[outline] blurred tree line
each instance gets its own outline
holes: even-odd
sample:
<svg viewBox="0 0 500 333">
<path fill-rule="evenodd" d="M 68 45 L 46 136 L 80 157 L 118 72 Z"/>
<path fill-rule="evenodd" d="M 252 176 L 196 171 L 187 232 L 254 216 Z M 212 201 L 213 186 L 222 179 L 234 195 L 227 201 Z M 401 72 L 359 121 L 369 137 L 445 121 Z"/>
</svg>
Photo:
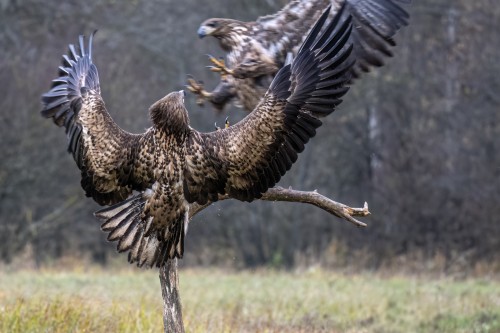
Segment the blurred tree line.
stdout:
<svg viewBox="0 0 500 333">
<path fill-rule="evenodd" d="M 314 190 L 352 206 L 360 206 L 367 200 L 373 215 L 365 220 L 369 225 L 365 230 L 356 229 L 318 209 L 301 204 L 256 202 L 250 204 L 233 201 L 215 204 L 192 221 L 186 243 L 185 264 L 218 264 L 242 267 L 263 265 L 286 266 L 320 263 L 328 267 L 358 264 L 373 268 L 396 262 L 403 257 L 407 266 L 439 256 L 444 267 L 473 267 L 477 263 L 492 263 L 500 258 L 500 61 L 500 8 L 494 0 L 418 0 L 410 8 L 412 24 L 397 36 L 398 47 L 386 66 L 356 81 L 341 107 L 326 122 L 280 185 L 303 190 Z M 275 11 L 284 6 L 285 0 L 215 0 L 210 2 L 161 0 L 59 2 L 35 0 L 0 0 L 0 150 L 0 259 L 8 262 L 29 248 L 37 264 L 63 256 L 89 258 L 101 263 L 118 256 L 124 261 L 126 256 L 115 254 L 113 245 L 107 243 L 92 212 L 98 209 L 97 205 L 85 197 L 79 183 L 79 173 L 70 155 L 65 152 L 66 139 L 63 130 L 41 118 L 39 96 L 49 88 L 67 44 L 77 42 L 77 35 L 99 29 L 94 44 L 94 60 L 98 67 L 103 95 L 112 116 L 122 128 L 139 133 L 149 126 L 147 108 L 170 91 L 183 88 L 187 73 L 205 81 L 208 88 L 214 87 L 218 78 L 203 67 L 208 63 L 205 54 L 222 55 L 214 40 L 198 40 L 196 33 L 199 23 L 210 17 L 230 17 L 248 21 Z M 192 97 L 187 100 L 192 126 L 200 130 L 211 131 L 215 120 L 221 125 L 226 117 L 196 106 Z M 241 110 L 229 109 L 230 121 L 234 123 L 245 115 Z"/>
</svg>

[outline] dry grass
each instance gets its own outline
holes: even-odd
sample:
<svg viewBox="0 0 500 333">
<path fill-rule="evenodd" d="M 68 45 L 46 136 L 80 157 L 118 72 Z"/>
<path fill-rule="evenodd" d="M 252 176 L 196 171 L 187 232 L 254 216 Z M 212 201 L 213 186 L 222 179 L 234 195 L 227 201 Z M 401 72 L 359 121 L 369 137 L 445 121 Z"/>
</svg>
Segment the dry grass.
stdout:
<svg viewBox="0 0 500 333">
<path fill-rule="evenodd" d="M 181 270 L 180 279 L 186 332 L 427 332 L 500 332 L 500 282 L 477 279 L 455 281 L 448 278 L 435 279 L 400 276 L 385 277 L 371 273 L 347 275 L 317 270 L 293 273 L 270 271 L 248 272 L 229 272 L 218 270 Z M 0 273 L 0 332 L 162 332 L 162 306 L 158 279 L 156 271 L 90 269 L 70 272 L 42 271 L 27 271 Z"/>
</svg>

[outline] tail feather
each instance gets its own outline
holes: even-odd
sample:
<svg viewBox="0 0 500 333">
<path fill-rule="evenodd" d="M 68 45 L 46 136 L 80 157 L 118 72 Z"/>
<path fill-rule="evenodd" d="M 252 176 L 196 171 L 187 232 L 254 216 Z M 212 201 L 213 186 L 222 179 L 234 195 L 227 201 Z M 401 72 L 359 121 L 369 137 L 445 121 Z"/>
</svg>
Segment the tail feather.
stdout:
<svg viewBox="0 0 500 333">
<path fill-rule="evenodd" d="M 147 266 L 145 267 L 152 267 L 156 264 L 159 268 L 168 258 L 160 258 L 159 253 L 163 245 L 161 241 L 158 240 L 158 238 L 153 236 L 154 237 L 143 237 L 140 243 L 139 248 L 138 256 L 134 257 L 133 255 L 129 256 L 129 261 L 132 263 L 136 262 L 139 267 Z"/>
<path fill-rule="evenodd" d="M 148 198 L 143 192 L 119 203 L 95 212 L 95 216 L 102 221 L 101 229 L 108 233 L 107 239 L 112 242 L 117 241 L 117 248 L 118 252 L 128 252 L 128 262 L 135 263 L 140 267 L 161 267 L 169 258 L 182 258 L 184 247 L 184 233 L 185 217 L 163 230 L 159 230 L 154 226 L 152 217 L 148 217 L 145 221 L 142 217 L 143 209 Z"/>
<path fill-rule="evenodd" d="M 134 211 L 129 213 L 124 216 L 121 221 L 108 235 L 107 240 L 110 241 L 117 241 L 121 239 L 126 233 L 136 218 Z M 120 247 L 119 250 L 121 250 Z"/>
<path fill-rule="evenodd" d="M 114 205 L 107 207 L 96 212 L 94 215 L 98 218 L 106 221 L 101 225 L 101 229 L 106 232 L 111 231 L 118 227 L 123 220 L 127 218 L 129 213 L 135 209 L 136 207 L 143 206 L 146 200 L 147 199 L 140 196 L 135 196 L 126 200 Z"/>
<path fill-rule="evenodd" d="M 141 221 L 139 217 L 135 217 L 129 225 L 124 233 L 121 237 L 117 238 L 118 242 L 117 244 L 117 248 L 119 252 L 124 252 L 129 250 L 132 246 L 138 232 L 139 228 L 138 226 Z"/>
</svg>

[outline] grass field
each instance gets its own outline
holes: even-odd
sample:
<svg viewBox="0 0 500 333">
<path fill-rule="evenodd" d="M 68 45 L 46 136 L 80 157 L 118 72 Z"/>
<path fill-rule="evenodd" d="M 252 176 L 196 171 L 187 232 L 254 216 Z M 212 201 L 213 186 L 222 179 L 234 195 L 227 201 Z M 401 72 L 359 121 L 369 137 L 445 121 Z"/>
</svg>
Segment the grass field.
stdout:
<svg viewBox="0 0 500 333">
<path fill-rule="evenodd" d="M 247 272 L 229 272 L 218 270 L 189 269 L 179 272 L 186 332 L 409 332 L 465 332 L 500 332 L 500 281 L 473 279 L 464 280 L 420 278 L 401 276 L 386 277 L 371 273 L 348 275 L 318 270 L 296 273 L 269 271 Z M 136 270 L 104 270 L 92 269 L 85 271 L 58 272 L 54 271 L 20 271 L 0 274 L 0 332 L 162 332 L 162 306 L 157 272 Z"/>
</svg>

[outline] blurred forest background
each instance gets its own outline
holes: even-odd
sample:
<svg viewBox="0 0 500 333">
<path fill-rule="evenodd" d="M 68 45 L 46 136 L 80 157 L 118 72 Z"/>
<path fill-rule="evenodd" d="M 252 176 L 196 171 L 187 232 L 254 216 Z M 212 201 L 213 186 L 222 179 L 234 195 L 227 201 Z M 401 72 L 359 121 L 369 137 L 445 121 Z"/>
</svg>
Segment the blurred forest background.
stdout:
<svg viewBox="0 0 500 333">
<path fill-rule="evenodd" d="M 216 265 L 241 268 L 261 266 L 290 267 L 320 264 L 324 267 L 382 267 L 433 268 L 445 271 L 500 272 L 500 8 L 496 0 L 415 0 L 408 9 L 411 14 L 411 25 L 398 34 L 394 58 L 388 60 L 385 66 L 355 82 L 338 111 L 329 117 L 292 169 L 278 185 L 304 190 L 315 190 L 350 206 L 362 206 L 366 200 L 373 215 L 363 220 L 370 226 L 361 230 L 320 210 L 303 204 L 256 202 L 250 204 L 233 201 L 217 203 L 193 219 L 186 242 L 185 265 Z M 0 0 L 0 206 L 0 261 L 10 262 L 21 257 L 38 265 L 67 257 L 106 264 L 112 260 L 126 261 L 126 256 L 115 253 L 114 245 L 106 242 L 92 213 L 99 208 L 80 188 L 80 175 L 70 155 L 65 152 L 66 142 L 65 132 L 40 116 L 40 95 L 49 89 L 68 43 L 77 43 L 77 35 L 99 29 L 95 39 L 94 60 L 99 70 L 102 93 L 113 118 L 124 129 L 138 133 L 150 126 L 147 109 L 155 101 L 173 90 L 183 88 L 187 73 L 205 81 L 207 88 L 215 87 L 218 77 L 204 68 L 209 63 L 205 54 L 223 55 L 214 40 L 199 40 L 195 32 L 199 24 L 208 17 L 229 17 L 247 21 L 275 12 L 285 4 L 285 0 L 240 0 L 184 1 L 162 0 L 107 1 Z M 225 115 L 214 115 L 209 106 L 200 109 L 191 95 L 187 100 L 192 127 L 211 132 L 214 123 L 223 124 Z M 232 124 L 245 115 L 242 110 L 228 109 Z"/>
</svg>

